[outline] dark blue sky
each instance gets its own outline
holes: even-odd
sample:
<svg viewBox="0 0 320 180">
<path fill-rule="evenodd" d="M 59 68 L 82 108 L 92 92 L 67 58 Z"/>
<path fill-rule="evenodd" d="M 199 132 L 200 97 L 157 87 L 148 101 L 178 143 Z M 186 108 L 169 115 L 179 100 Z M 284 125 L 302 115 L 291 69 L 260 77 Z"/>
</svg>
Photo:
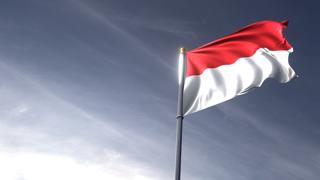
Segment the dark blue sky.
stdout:
<svg viewBox="0 0 320 180">
<path fill-rule="evenodd" d="M 262 87 L 250 93 L 186 117 L 184 127 L 182 174 L 182 180 L 257 180 L 303 180 L 317 180 L 320 175 L 320 145 L 319 96 L 320 86 L 318 78 L 320 74 L 317 69 L 320 65 L 318 51 L 320 26 L 318 22 L 320 4 L 315 1 L 283 1 L 279 0 L 259 1 L 239 0 L 203 1 L 160 1 L 140 0 L 130 1 L 108 0 L 57 0 L 53 1 L 35 0 L 24 1 L 14 0 L 1 0 L 0 8 L 0 169 L 8 169 L 5 173 L 0 172 L 0 179 L 13 180 L 73 179 L 148 180 L 173 179 L 175 143 L 177 88 L 177 64 L 178 48 L 182 46 L 190 49 L 228 34 L 248 24 L 261 20 L 291 21 L 284 34 L 295 49 L 290 58 L 290 64 L 301 77 L 287 84 L 280 84 L 273 80 L 266 81 Z"/>
</svg>

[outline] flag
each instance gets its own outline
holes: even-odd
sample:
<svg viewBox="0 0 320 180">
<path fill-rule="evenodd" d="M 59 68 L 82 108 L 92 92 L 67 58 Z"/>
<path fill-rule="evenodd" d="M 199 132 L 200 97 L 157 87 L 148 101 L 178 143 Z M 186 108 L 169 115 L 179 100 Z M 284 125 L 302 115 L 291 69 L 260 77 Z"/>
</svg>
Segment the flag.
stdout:
<svg viewBox="0 0 320 180">
<path fill-rule="evenodd" d="M 187 115 L 231 99 L 236 96 L 243 94 L 256 87 L 260 87 L 266 78 L 274 78 L 282 83 L 286 83 L 296 76 L 294 71 L 290 66 L 288 60 L 289 53 L 293 52 L 293 48 L 285 38 L 282 31 L 288 26 L 288 21 L 279 22 L 271 21 L 260 21 L 247 26 L 234 33 L 190 51 L 186 52 L 187 66 L 185 77 L 183 96 L 183 114 Z"/>
</svg>

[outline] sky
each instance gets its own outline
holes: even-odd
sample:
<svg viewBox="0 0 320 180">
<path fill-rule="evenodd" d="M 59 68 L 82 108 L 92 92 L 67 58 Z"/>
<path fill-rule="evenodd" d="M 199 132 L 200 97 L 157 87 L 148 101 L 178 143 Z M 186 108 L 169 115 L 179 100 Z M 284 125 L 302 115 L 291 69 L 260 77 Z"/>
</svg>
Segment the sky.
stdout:
<svg viewBox="0 0 320 180">
<path fill-rule="evenodd" d="M 317 180 L 320 175 L 320 145 L 319 96 L 320 86 L 318 78 L 320 74 L 316 67 L 320 66 L 318 48 L 320 26 L 317 22 L 320 15 L 317 1 L 275 0 L 262 1 L 238 0 L 203 0 L 195 1 L 163 0 L 159 1 L 151 0 L 120 1 L 116 0 L 30 0 L 26 1 L 12 0 L 1 0 L 0 6 L 0 179 L 9 180 L 88 180 L 169 180 L 174 178 L 177 93 L 178 89 L 177 74 L 178 49 L 182 46 L 191 49 L 233 32 L 246 25 L 261 20 L 289 21 L 289 26 L 285 31 L 285 35 L 294 48 L 294 52 L 290 56 L 290 63 L 300 77 L 286 84 L 281 84 L 271 79 L 266 81 L 262 87 L 252 92 L 186 117 L 184 123 L 182 161 L 182 180 L 189 180 L 275 180 Z"/>
</svg>

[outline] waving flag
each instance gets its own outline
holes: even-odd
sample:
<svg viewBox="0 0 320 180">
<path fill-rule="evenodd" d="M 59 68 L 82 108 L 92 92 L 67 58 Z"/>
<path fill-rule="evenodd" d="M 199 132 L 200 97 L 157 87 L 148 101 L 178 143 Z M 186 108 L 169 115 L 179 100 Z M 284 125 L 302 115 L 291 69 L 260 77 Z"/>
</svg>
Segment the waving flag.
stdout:
<svg viewBox="0 0 320 180">
<path fill-rule="evenodd" d="M 261 21 L 247 26 L 232 34 L 212 42 L 190 51 L 186 53 L 187 61 L 187 67 L 184 84 L 183 97 L 183 115 L 187 115 L 231 99 L 236 96 L 243 94 L 256 87 L 260 87 L 266 78 L 274 78 L 283 84 L 289 81 L 295 76 L 295 72 L 290 66 L 288 62 L 288 55 L 294 51 L 292 47 L 284 37 L 282 32 L 284 28 L 288 26 L 288 21 L 279 22 L 271 21 Z"/>
</svg>

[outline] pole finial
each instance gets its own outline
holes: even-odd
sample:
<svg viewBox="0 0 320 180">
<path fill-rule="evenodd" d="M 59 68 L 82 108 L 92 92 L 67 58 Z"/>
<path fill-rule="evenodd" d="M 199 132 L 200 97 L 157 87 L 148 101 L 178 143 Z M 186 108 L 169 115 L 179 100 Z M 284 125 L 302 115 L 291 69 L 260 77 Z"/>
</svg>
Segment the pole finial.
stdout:
<svg viewBox="0 0 320 180">
<path fill-rule="evenodd" d="M 180 54 L 184 54 L 186 52 L 186 48 L 182 47 L 180 49 Z"/>
</svg>

